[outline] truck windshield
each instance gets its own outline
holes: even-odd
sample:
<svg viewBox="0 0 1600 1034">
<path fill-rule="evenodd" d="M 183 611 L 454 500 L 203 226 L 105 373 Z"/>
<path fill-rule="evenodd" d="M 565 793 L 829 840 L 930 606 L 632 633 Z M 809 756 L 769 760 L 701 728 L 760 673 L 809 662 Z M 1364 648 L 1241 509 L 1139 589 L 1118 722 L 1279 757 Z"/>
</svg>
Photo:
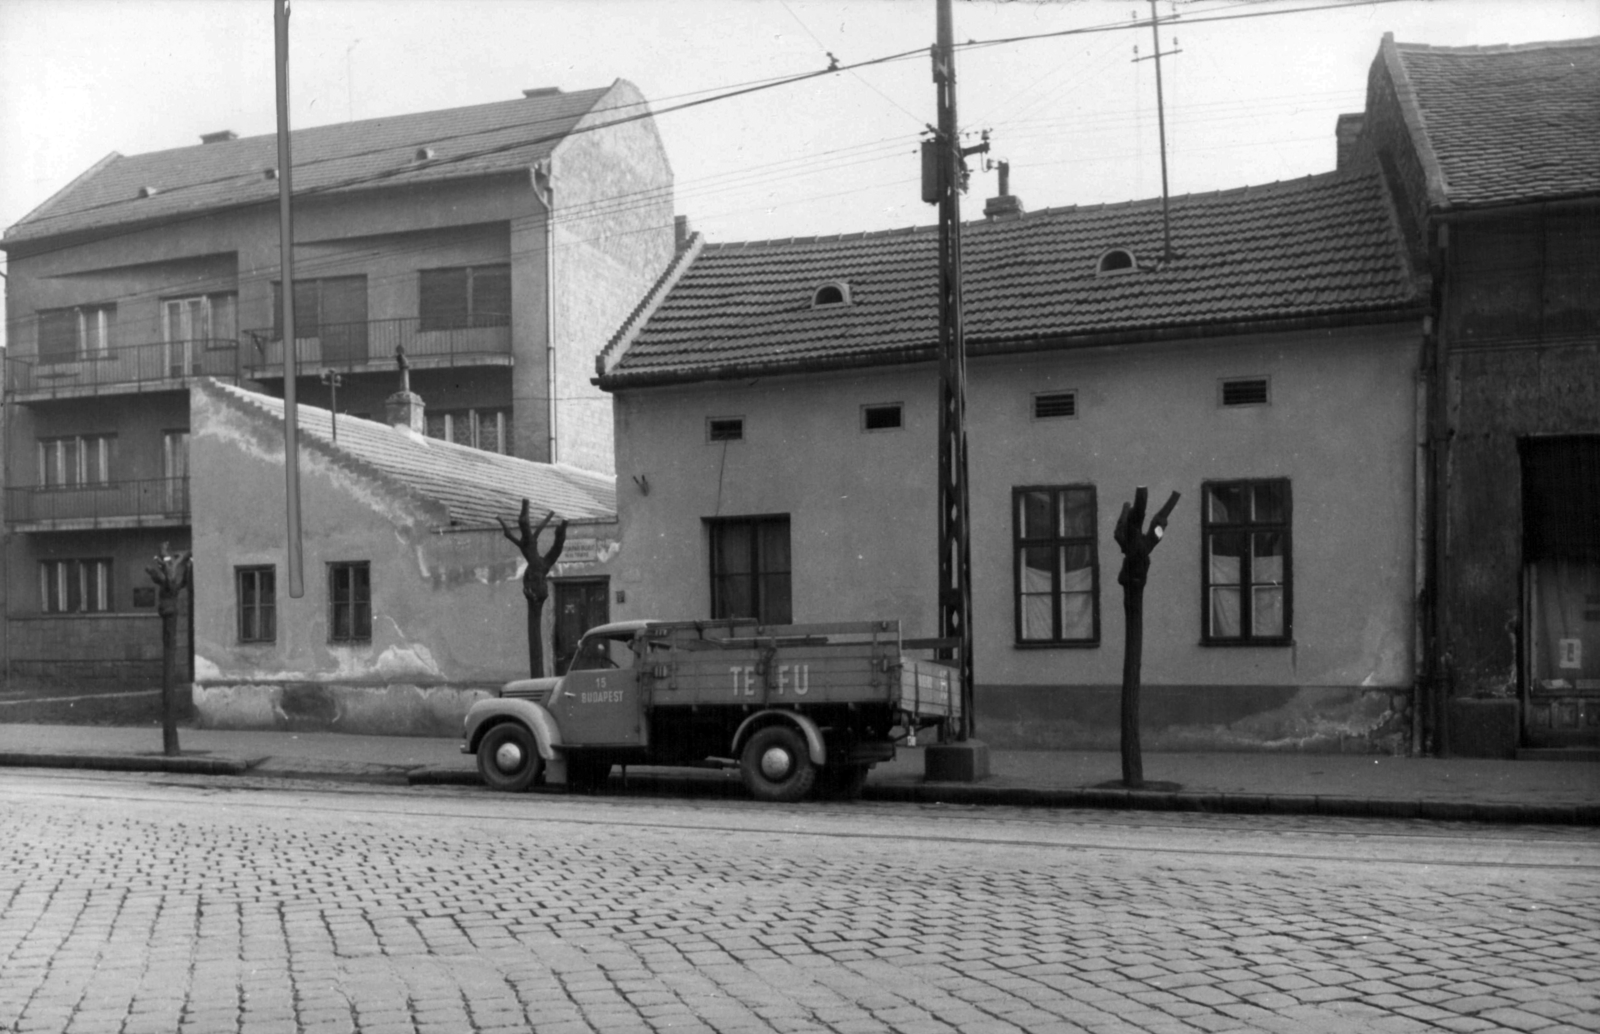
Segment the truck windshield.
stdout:
<svg viewBox="0 0 1600 1034">
<path fill-rule="evenodd" d="M 585 638 L 581 641 L 569 667 L 568 672 L 575 671 L 632 667 L 633 654 L 629 647 L 631 636 L 617 637 L 594 636 Z"/>
</svg>

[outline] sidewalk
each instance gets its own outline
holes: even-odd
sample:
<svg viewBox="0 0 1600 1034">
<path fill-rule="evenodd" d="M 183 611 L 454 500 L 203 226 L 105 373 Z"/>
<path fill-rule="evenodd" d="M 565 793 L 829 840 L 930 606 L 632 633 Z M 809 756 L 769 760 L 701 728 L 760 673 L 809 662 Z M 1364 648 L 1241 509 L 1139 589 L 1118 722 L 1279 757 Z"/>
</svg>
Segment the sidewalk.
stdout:
<svg viewBox="0 0 1600 1034">
<path fill-rule="evenodd" d="M 1332 815 L 1600 825 L 1600 762 L 1401 758 L 1366 755 L 1263 753 L 1145 753 L 1143 763 L 1146 781 L 1177 785 L 1177 789 L 1132 791 L 1104 785 L 1121 779 L 1120 758 L 1114 751 L 992 751 L 990 777 L 976 783 L 933 783 L 923 780 L 923 750 L 911 747 L 871 773 L 863 795 L 868 800 L 961 804 Z M 161 752 L 161 728 L 0 723 L 0 766 L 315 778 L 408 785 L 478 785 L 474 759 L 459 752 L 460 740 L 307 733 L 179 729 L 181 756 L 167 759 Z M 630 767 L 624 776 L 629 793 L 743 792 L 736 772 Z M 623 785 L 622 770 L 613 770 L 612 786 Z"/>
</svg>

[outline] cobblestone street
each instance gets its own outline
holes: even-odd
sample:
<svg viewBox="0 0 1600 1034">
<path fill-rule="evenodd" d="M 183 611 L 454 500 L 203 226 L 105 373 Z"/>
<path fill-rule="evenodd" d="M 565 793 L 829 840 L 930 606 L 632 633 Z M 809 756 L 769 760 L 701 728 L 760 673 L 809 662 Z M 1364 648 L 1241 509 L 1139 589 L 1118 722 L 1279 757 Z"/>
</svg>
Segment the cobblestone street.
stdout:
<svg viewBox="0 0 1600 1034">
<path fill-rule="evenodd" d="M 0 1031 L 141 1034 L 181 1032 L 686 1032 L 834 1031 L 843 1034 L 1272 1031 L 1600 1031 L 1600 840 L 1592 830 L 1320 819 L 939 808 L 884 805 L 765 807 L 742 802 L 492 795 L 468 789 L 407 790 L 159 777 L 28 775 L 0 772 Z"/>
</svg>

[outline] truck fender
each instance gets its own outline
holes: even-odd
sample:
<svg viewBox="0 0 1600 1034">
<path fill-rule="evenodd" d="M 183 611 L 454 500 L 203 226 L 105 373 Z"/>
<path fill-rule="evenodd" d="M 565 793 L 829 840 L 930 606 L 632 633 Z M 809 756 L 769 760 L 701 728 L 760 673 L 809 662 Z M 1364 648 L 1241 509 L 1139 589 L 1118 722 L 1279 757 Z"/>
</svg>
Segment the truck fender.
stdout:
<svg viewBox="0 0 1600 1034">
<path fill-rule="evenodd" d="M 475 753 L 483 735 L 491 726 L 507 719 L 519 721 L 533 733 L 540 756 L 548 763 L 559 758 L 557 750 L 562 743 L 559 727 L 547 709 L 536 702 L 518 699 L 495 698 L 477 702 L 470 708 L 465 720 L 464 737 L 470 751 Z"/>
<path fill-rule="evenodd" d="M 779 709 L 767 709 L 756 713 L 745 719 L 738 728 L 732 742 L 732 757 L 737 758 L 749 733 L 753 732 L 755 726 L 774 724 L 766 719 L 776 717 L 798 728 L 807 740 L 809 758 L 815 766 L 822 767 L 826 762 L 826 749 L 821 730 L 812 719 L 796 712 Z"/>
</svg>

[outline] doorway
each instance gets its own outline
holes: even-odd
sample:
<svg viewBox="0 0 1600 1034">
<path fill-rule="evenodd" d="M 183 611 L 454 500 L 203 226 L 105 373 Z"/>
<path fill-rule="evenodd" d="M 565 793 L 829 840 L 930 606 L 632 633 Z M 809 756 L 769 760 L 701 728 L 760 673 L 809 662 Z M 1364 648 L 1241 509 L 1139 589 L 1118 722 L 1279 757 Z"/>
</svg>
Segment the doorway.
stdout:
<svg viewBox="0 0 1600 1034">
<path fill-rule="evenodd" d="M 559 674 L 565 674 L 584 632 L 609 622 L 609 579 L 604 577 L 583 579 L 565 579 L 552 581 L 555 610 L 553 638 L 554 671 Z"/>
</svg>

